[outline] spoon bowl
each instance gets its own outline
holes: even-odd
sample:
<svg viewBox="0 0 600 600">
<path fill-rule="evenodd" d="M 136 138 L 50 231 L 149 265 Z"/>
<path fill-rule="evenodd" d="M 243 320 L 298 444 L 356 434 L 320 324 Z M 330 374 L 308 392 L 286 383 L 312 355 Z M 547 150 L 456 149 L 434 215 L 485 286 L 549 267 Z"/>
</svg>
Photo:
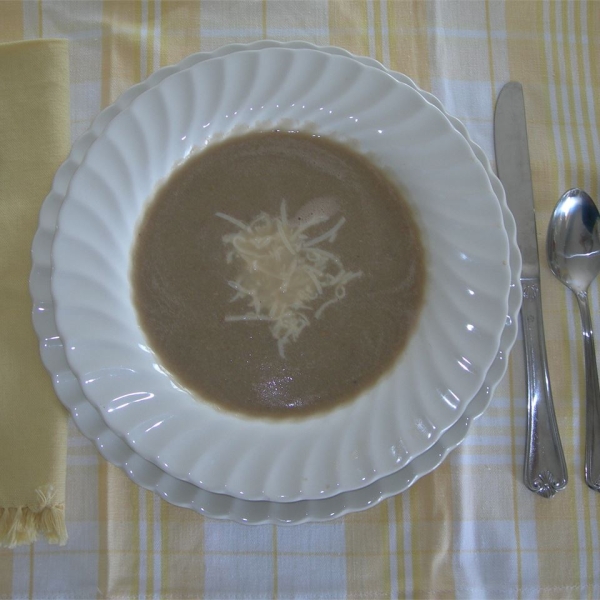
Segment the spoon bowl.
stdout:
<svg viewBox="0 0 600 600">
<path fill-rule="evenodd" d="M 564 194 L 555 207 L 549 226 L 547 240 L 547 252 L 550 269 L 559 280 L 576 294 L 586 291 L 592 282 L 600 272 L 600 214 L 594 202 L 587 193 L 579 189 L 572 189 Z"/>
<path fill-rule="evenodd" d="M 587 193 L 580 189 L 576 188 L 568 191 L 561 197 L 555 208 L 549 224 L 547 239 L 547 253 L 549 266 L 554 275 L 575 294 L 580 309 L 584 342 L 586 387 L 586 424 L 585 479 L 588 486 L 600 492 L 600 388 L 598 380 L 592 324 L 588 301 L 588 288 L 600 272 L 600 214 L 594 202 Z"/>
</svg>

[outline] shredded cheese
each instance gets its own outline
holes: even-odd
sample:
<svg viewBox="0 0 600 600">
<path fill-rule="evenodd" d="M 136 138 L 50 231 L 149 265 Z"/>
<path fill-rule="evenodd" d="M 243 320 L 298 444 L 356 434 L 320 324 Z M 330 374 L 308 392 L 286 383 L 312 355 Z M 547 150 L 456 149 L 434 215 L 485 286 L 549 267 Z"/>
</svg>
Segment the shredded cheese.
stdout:
<svg viewBox="0 0 600 600">
<path fill-rule="evenodd" d="M 286 344 L 297 340 L 300 334 L 310 323 L 307 313 L 314 311 L 314 318 L 319 319 L 326 308 L 346 297 L 346 284 L 361 276 L 362 272 L 350 272 L 345 270 L 339 257 L 331 252 L 317 246 L 324 242 L 333 243 L 345 221 L 343 217 L 326 232 L 311 239 L 306 232 L 311 228 L 327 221 L 328 217 L 318 216 L 295 225 L 288 219 L 285 201 L 281 202 L 280 215 L 274 217 L 262 212 L 248 224 L 221 212 L 215 214 L 238 228 L 237 232 L 225 234 L 222 239 L 226 249 L 226 262 L 238 264 L 239 272 L 235 280 L 227 283 L 236 292 L 230 302 L 246 301 L 248 312 L 237 315 L 227 315 L 226 322 L 266 321 L 270 323 L 270 331 L 277 342 L 279 354 L 284 358 Z M 313 305 L 320 302 L 315 312 Z"/>
</svg>

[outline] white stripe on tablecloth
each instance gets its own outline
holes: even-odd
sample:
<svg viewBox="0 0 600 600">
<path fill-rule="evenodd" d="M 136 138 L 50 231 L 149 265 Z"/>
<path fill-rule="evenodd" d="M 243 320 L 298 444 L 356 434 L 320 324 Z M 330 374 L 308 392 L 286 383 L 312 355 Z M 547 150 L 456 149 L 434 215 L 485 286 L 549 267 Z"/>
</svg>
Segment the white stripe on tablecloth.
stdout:
<svg viewBox="0 0 600 600">
<path fill-rule="evenodd" d="M 12 550 L 12 598 L 33 598 L 34 590 L 29 588 L 32 581 L 31 574 L 31 556 L 34 546 L 19 546 Z"/>
<path fill-rule="evenodd" d="M 543 10 L 544 34 L 544 47 L 546 59 L 548 80 L 550 103 L 553 127 L 553 134 L 558 167 L 558 185 L 561 190 L 565 188 L 564 156 L 561 141 L 557 100 L 557 91 L 554 73 L 554 67 L 552 51 L 552 34 L 550 24 L 550 17 L 549 12 L 550 8 L 548 3 L 543 3 Z"/>
<path fill-rule="evenodd" d="M 367 5 L 367 26 L 368 36 L 369 52 L 369 56 L 376 59 L 375 36 L 375 22 L 373 0 L 368 0 Z"/>
<path fill-rule="evenodd" d="M 405 584 L 404 597 L 411 597 L 413 594 L 413 587 L 412 552 L 412 535 L 411 526 L 410 503 L 410 494 L 404 493 L 402 499 L 403 512 L 402 516 L 403 524 L 403 538 L 404 558 Z"/>
<path fill-rule="evenodd" d="M 389 29 L 388 26 L 387 0 L 380 0 L 380 19 L 382 39 L 382 61 L 385 66 L 390 67 Z"/>
<path fill-rule="evenodd" d="M 595 101 L 592 84 L 590 64 L 589 58 L 590 53 L 589 48 L 584 53 L 583 68 L 586 85 L 585 91 L 588 104 L 588 117 L 590 125 L 589 129 L 591 134 L 593 155 L 589 157 L 590 163 L 595 166 L 600 160 L 600 141 L 598 127 L 596 124 Z M 583 37 L 587 40 L 587 44 L 589 45 L 587 13 L 587 1 L 581 5 L 581 32 Z M 600 192 L 600 181 L 594 182 L 596 189 L 596 193 Z"/>
<path fill-rule="evenodd" d="M 585 189 L 589 189 L 591 179 L 589 169 L 590 149 L 588 146 L 589 139 L 584 127 L 584 119 L 581 92 L 579 84 L 579 73 L 580 69 L 578 52 L 576 50 L 576 44 L 572 45 L 570 70 L 572 74 L 573 85 L 572 85 L 575 107 L 574 115 L 575 121 L 574 126 L 579 134 L 581 147 L 581 159 L 584 166 L 585 165 L 583 182 L 574 181 L 574 185 L 583 185 Z M 568 5 L 568 11 L 567 22 L 569 39 L 575 36 L 575 3 L 570 2 Z"/>
<path fill-rule="evenodd" d="M 22 1 L 23 21 L 23 39 L 38 39 L 40 26 L 39 19 L 40 14 L 38 11 L 38 3 L 31 1 Z M 40 7 L 43 13 L 43 3 Z"/>
<path fill-rule="evenodd" d="M 395 500 L 394 496 L 387 501 L 388 507 L 388 520 L 389 552 L 390 574 L 390 597 L 394 599 L 398 598 L 398 577 L 397 566 L 398 562 L 397 547 L 397 532 L 396 521 Z"/>
<path fill-rule="evenodd" d="M 487 29 L 456 29 L 445 27 L 432 26 L 434 27 L 427 27 L 427 31 L 428 35 L 443 38 L 474 39 L 487 40 L 489 36 L 492 40 L 505 40 L 508 38 L 505 30 L 495 28 L 490 30 L 489 35 Z M 518 36 L 512 36 L 512 39 L 519 39 Z"/>
<path fill-rule="evenodd" d="M 161 61 L 160 57 L 161 49 L 161 0 L 155 0 L 154 29 L 154 37 L 153 60 L 153 71 L 158 70 L 161 66 Z"/>
<path fill-rule="evenodd" d="M 68 453 L 67 458 L 69 467 L 82 466 L 91 467 L 95 467 L 99 464 L 98 454 L 91 455 L 79 455 Z"/>
<path fill-rule="evenodd" d="M 565 61 L 565 52 L 558 52 L 558 64 L 556 65 L 558 70 L 558 81 L 561 82 L 558 91 L 562 97 L 563 110 L 562 119 L 567 125 L 566 129 L 566 139 L 560 141 L 567 146 L 568 159 L 572 165 L 576 163 L 576 155 L 573 137 L 571 133 L 570 110 L 568 87 L 566 83 L 567 77 L 567 67 Z M 557 37 L 563 37 L 563 27 L 562 12 L 559 6 L 556 11 L 556 30 L 553 34 Z M 573 174 L 569 173 L 570 180 L 566 182 L 568 187 L 572 187 L 574 183 L 572 180 Z"/>
<path fill-rule="evenodd" d="M 148 59 L 147 47 L 148 27 L 148 0 L 142 0 L 141 5 L 140 39 L 140 81 L 144 80 L 148 75 L 148 67 L 147 63 Z"/>
<path fill-rule="evenodd" d="M 161 553 L 162 549 L 161 524 L 161 506 L 162 500 L 156 493 L 153 496 L 154 520 L 154 527 L 153 531 L 154 535 L 153 555 L 153 567 L 154 571 L 153 576 L 153 596 L 155 600 L 160 600 L 162 583 L 161 577 L 162 571 Z"/>
<path fill-rule="evenodd" d="M 139 523 L 139 546 L 138 550 L 139 560 L 139 568 L 138 572 L 139 586 L 138 598 L 142 599 L 146 598 L 147 559 L 147 531 L 146 508 L 146 491 L 140 487 L 138 489 L 139 505 L 139 515 L 138 519 Z"/>
</svg>

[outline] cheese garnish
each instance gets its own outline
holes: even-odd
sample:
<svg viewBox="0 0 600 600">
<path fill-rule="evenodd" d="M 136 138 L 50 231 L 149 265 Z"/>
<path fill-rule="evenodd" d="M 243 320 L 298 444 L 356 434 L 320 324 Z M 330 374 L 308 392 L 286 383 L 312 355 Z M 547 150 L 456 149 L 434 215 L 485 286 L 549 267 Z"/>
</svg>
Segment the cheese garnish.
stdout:
<svg viewBox="0 0 600 600">
<path fill-rule="evenodd" d="M 309 314 L 313 313 L 315 319 L 321 318 L 326 308 L 346 297 L 346 284 L 362 275 L 362 271 L 354 272 L 346 271 L 339 257 L 332 252 L 320 248 L 318 244 L 334 242 L 339 231 L 346 219 L 342 216 L 336 224 L 324 233 L 312 238 L 307 233 L 309 229 L 327 221 L 330 217 L 319 215 L 294 223 L 288 220 L 285 199 L 280 206 L 280 214 L 274 217 L 262 212 L 248 224 L 221 212 L 215 214 L 235 226 L 237 231 L 223 236 L 227 263 L 236 263 L 239 267 L 239 273 L 235 280 L 227 282 L 235 292 L 230 302 L 245 301 L 249 311 L 242 314 L 225 316 L 225 322 L 265 321 L 270 323 L 270 331 L 277 342 L 279 354 L 285 358 L 284 348 L 289 342 L 297 340 L 300 334 L 310 323 Z"/>
</svg>

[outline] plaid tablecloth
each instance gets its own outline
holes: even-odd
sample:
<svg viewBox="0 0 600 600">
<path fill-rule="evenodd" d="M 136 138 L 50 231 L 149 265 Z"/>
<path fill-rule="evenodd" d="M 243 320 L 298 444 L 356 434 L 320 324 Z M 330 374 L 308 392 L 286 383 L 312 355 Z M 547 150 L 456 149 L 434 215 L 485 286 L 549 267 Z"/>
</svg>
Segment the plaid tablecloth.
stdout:
<svg viewBox="0 0 600 600">
<path fill-rule="evenodd" d="M 583 478 L 584 416 L 583 356 L 576 302 L 543 265 L 542 276 L 547 344 L 557 415 L 570 474 L 569 486 L 550 501 L 534 496 L 522 483 L 525 400 L 522 345 L 519 338 L 506 373 L 486 414 L 474 425 L 466 441 L 436 471 L 419 481 L 407 492 L 365 512 L 326 523 L 291 527 L 247 526 L 212 520 L 170 505 L 131 483 L 121 471 L 104 461 L 73 425 L 69 429 L 67 495 L 68 544 L 63 549 L 42 543 L 0 552 L 0 598 L 389 598 L 600 598 L 600 495 L 586 488 Z M 499 89 L 510 79 L 524 83 L 540 247 L 544 249 L 547 223 L 557 198 L 569 187 L 582 186 L 598 201 L 600 152 L 600 1 L 571 2 L 407 0 L 299 1 L 68 1 L 0 1 L 0 41 L 62 36 L 70 40 L 72 139 L 87 130 L 94 116 L 132 84 L 194 52 L 261 39 L 304 40 L 323 45 L 337 45 L 357 54 L 370 56 L 412 77 L 419 86 L 436 94 L 450 113 L 463 121 L 474 139 L 493 160 L 493 108 Z M 595 322 L 600 323 L 599 296 L 594 286 L 591 303 Z"/>
</svg>

